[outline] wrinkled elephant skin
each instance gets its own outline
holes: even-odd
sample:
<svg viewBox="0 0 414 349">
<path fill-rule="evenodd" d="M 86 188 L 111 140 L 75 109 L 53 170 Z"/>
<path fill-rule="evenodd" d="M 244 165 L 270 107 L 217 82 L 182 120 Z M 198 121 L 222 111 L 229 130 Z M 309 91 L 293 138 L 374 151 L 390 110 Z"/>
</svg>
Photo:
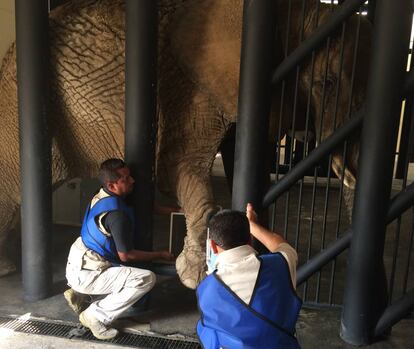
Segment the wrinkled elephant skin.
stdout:
<svg viewBox="0 0 414 349">
<path fill-rule="evenodd" d="M 215 207 L 209 175 L 215 155 L 225 132 L 236 119 L 239 74 L 242 7 L 242 0 L 159 0 L 159 81 L 158 102 L 159 116 L 157 150 L 157 180 L 159 188 L 175 195 L 186 216 L 187 230 L 184 247 L 176 262 L 178 274 L 185 285 L 194 289 L 205 274 L 205 225 L 207 213 Z M 95 176 L 98 164 L 109 157 L 123 157 L 124 139 L 124 123 L 125 3 L 120 0 L 81 0 L 68 3 L 51 12 L 50 19 L 51 68 L 50 73 L 50 120 L 53 139 L 53 183 L 60 183 L 71 178 Z M 14 266 L 6 252 L 11 237 L 10 232 L 19 210 L 20 198 L 16 80 L 15 47 L 13 44 L 4 59 L 0 73 L 0 113 L 2 120 L 0 136 L 2 180 L 0 187 L 0 275 L 4 275 L 14 270 Z M 316 125 L 324 109 L 325 119 L 321 137 L 325 138 L 332 132 L 328 124 L 332 113 L 334 97 L 329 93 L 321 107 L 321 84 L 325 55 L 323 50 L 316 55 L 315 73 L 316 87 L 312 92 L 312 109 Z M 350 53 L 345 56 L 342 89 L 349 83 L 350 73 L 349 61 L 353 46 L 352 39 L 346 48 Z M 364 98 L 364 80 L 354 90 L 355 100 L 351 108 L 356 109 Z M 300 87 L 305 92 L 309 85 L 310 63 L 301 70 Z M 348 116 L 344 106 L 348 96 L 339 97 L 340 109 L 337 116 L 337 125 L 343 123 Z M 278 10 L 281 33 L 286 25 L 285 5 L 282 0 Z M 306 18 L 305 37 L 313 30 L 312 19 L 315 14 L 311 7 Z M 300 24 L 295 20 L 292 24 L 291 44 L 298 40 Z M 337 68 L 339 58 L 330 56 L 329 78 Z M 282 60 L 283 40 L 279 44 L 275 66 Z M 321 5 L 320 23 L 331 13 Z M 339 43 L 334 38 L 331 43 L 335 55 L 339 54 Z M 274 116 L 279 115 L 278 96 L 274 96 Z M 345 161 L 338 156 L 335 161 L 337 168 L 343 167 Z M 292 11 L 300 11 L 300 1 L 293 1 Z M 275 135 L 277 122 L 272 122 L 271 132 Z M 285 108 L 287 114 L 293 108 L 290 101 Z M 282 122 L 282 134 L 289 127 Z M 302 110 L 306 110 L 306 97 L 302 105 Z"/>
</svg>

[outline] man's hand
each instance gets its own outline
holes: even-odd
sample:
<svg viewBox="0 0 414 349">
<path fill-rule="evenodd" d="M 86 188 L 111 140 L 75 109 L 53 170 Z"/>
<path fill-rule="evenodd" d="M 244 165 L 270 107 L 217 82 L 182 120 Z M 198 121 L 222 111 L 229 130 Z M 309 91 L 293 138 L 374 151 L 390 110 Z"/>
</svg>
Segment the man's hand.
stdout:
<svg viewBox="0 0 414 349">
<path fill-rule="evenodd" d="M 162 259 L 168 261 L 172 261 L 175 259 L 174 255 L 167 251 L 150 251 L 134 250 L 136 249 L 125 252 L 118 252 L 119 259 L 123 262 L 146 262 L 153 261 L 158 259 Z"/>
<path fill-rule="evenodd" d="M 173 213 L 177 213 L 182 212 L 182 209 L 178 206 L 165 206 L 154 203 L 154 213 L 160 215 L 167 215 Z"/>
<path fill-rule="evenodd" d="M 162 251 L 158 252 L 160 253 L 160 258 L 167 261 L 174 261 L 175 257 L 173 254 L 168 251 Z"/>
<path fill-rule="evenodd" d="M 246 215 L 249 221 L 250 231 L 251 235 L 263 244 L 270 252 L 275 252 L 281 243 L 286 243 L 286 240 L 280 235 L 267 229 L 259 224 L 257 221 L 258 217 L 251 203 L 248 203 L 246 209 Z"/>
<path fill-rule="evenodd" d="M 257 214 L 254 210 L 253 205 L 250 203 L 248 203 L 246 209 L 246 215 L 249 221 L 249 223 L 257 223 Z"/>
</svg>

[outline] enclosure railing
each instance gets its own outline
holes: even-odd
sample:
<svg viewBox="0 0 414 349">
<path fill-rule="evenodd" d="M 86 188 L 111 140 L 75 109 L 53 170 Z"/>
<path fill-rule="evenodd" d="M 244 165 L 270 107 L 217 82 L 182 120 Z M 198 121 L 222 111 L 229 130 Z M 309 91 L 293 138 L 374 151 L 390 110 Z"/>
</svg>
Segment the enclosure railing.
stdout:
<svg viewBox="0 0 414 349">
<path fill-rule="evenodd" d="M 306 304 L 316 304 L 341 305 L 341 301 L 344 281 L 336 278 L 336 269 L 345 269 L 345 253 L 352 240 L 352 231 L 342 210 L 343 195 L 351 195 L 346 204 L 352 202 L 353 191 L 346 188 L 343 181 L 332 178 L 333 153 L 340 154 L 344 160 L 353 149 L 349 139 L 359 132 L 367 109 L 358 98 L 355 88 L 360 81 L 363 57 L 360 42 L 367 43 L 366 22 L 361 15 L 353 16 L 366 1 L 346 0 L 339 6 L 331 5 L 332 15 L 326 20 L 326 6 L 321 13 L 325 23 L 320 24 L 320 2 L 316 1 L 314 7 L 310 6 L 311 1 L 291 1 L 287 2 L 287 15 L 283 12 L 286 33 L 279 32 L 283 44 L 284 58 L 272 76 L 272 82 L 280 91 L 278 130 L 277 139 L 281 140 L 284 117 L 289 114 L 289 134 L 293 136 L 286 150 L 289 154 L 287 162 L 290 171 L 281 178 L 279 170 L 282 154 L 279 147 L 276 153 L 276 183 L 270 186 L 261 203 L 263 208 L 273 207 L 272 228 L 281 232 L 299 250 L 300 260 L 304 257 L 307 261 L 298 269 L 297 284 L 302 286 L 302 296 Z M 379 320 L 375 329 L 375 336 L 379 335 L 414 308 L 414 291 L 408 291 L 412 282 L 410 278 L 411 250 L 413 246 L 413 229 L 400 233 L 401 226 L 408 226 L 401 221 L 407 218 L 408 213 L 401 217 L 414 203 L 414 184 L 407 185 L 409 160 L 400 145 L 398 153 L 403 181 L 396 181 L 394 191 L 400 189 L 400 193 L 394 196 L 390 204 L 386 218 L 389 242 L 386 247 L 386 264 L 390 305 Z M 406 75 L 403 91 L 403 98 L 407 98 L 404 115 L 407 134 L 413 135 L 414 127 L 411 116 L 413 103 L 411 95 L 414 85 L 414 73 L 410 72 Z M 296 132 L 304 130 L 304 159 L 300 162 L 295 162 Z M 324 180 L 318 182 L 318 166 L 328 156 L 328 163 Z M 311 192 L 311 199 L 305 202 L 309 170 L 314 170 Z M 327 137 L 322 136 L 325 119 L 332 123 L 332 134 Z M 318 193 L 322 183 L 325 201 L 319 207 L 323 213 L 318 216 Z M 316 149 L 310 151 L 309 144 L 311 133 L 315 134 Z M 327 302 L 322 301 L 321 290 L 324 285 L 328 285 Z M 346 68 L 349 90 L 345 91 L 342 82 Z M 321 105 L 315 107 L 314 95 L 317 87 Z M 290 190 L 298 190 L 298 202 L 292 200 Z M 297 125 L 300 113 L 306 116 L 304 124 Z M 301 28 L 295 36 L 288 31 L 295 26 Z M 303 222 L 309 220 L 309 229 L 305 237 Z M 307 89 L 303 89 L 303 73 L 307 74 Z M 345 166 L 342 166 L 341 172 L 337 174 L 340 179 L 345 177 Z M 312 119 L 316 115 L 319 122 L 312 130 Z M 322 232 L 314 241 L 317 224 Z M 413 146 L 412 135 L 406 145 L 410 150 Z M 408 243 L 401 247 L 402 234 Z M 313 301 L 309 296 L 312 289 L 316 293 Z M 343 92 L 348 94 L 348 101 L 344 103 Z M 353 38 L 352 52 L 347 44 Z M 399 291 L 395 286 L 397 281 L 402 282 Z M 312 252 L 319 243 L 320 249 L 318 253 Z M 331 115 L 327 115 L 326 107 L 329 103 Z M 290 236 L 291 225 L 295 231 L 294 237 Z M 336 209 L 336 218 L 328 214 Z M 307 283 L 312 276 L 316 277 L 313 283 Z M 315 12 L 310 14 L 305 12 L 310 8 Z M 310 26 L 314 29 L 312 34 L 308 34 Z M 330 271 L 325 267 L 332 261 Z M 296 226 L 290 223 L 297 217 Z M 285 196 L 285 202 L 276 201 Z M 291 214 L 292 205 L 297 211 Z M 391 232 L 396 224 L 395 234 Z M 299 100 L 305 101 L 301 107 Z M 291 110 L 287 112 L 287 104 Z M 370 8 L 374 7 L 371 0 Z M 302 251 L 304 244 L 307 249 Z M 350 63 L 349 56 L 353 58 Z"/>
</svg>

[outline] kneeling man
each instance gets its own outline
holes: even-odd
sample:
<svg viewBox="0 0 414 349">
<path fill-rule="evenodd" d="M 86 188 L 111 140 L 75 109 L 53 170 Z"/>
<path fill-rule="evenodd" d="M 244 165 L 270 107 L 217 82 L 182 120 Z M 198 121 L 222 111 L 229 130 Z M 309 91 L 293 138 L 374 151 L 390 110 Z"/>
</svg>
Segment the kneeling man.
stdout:
<svg viewBox="0 0 414 349">
<path fill-rule="evenodd" d="M 167 251 L 144 251 L 134 249 L 135 220 L 131 210 L 124 201 L 125 196 L 131 192 L 134 186 L 134 181 L 126 164 L 120 159 L 108 159 L 101 164 L 99 174 L 102 187 L 91 200 L 86 212 L 81 231 L 81 236 L 72 244 L 69 254 L 66 270 L 66 277 L 71 288 L 64 293 L 69 305 L 75 312 L 80 313 L 79 320 L 85 327 L 89 328 L 96 338 L 104 340 L 114 338 L 119 332 L 110 326 L 113 321 L 150 291 L 155 283 L 155 274 L 149 270 L 123 265 L 132 262 L 145 262 L 157 259 L 173 260 L 173 256 Z M 87 307 L 87 299 L 92 295 L 106 295 L 103 299 L 94 302 Z"/>
<path fill-rule="evenodd" d="M 208 251 L 210 246 L 213 255 L 207 260 L 211 273 L 200 284 L 197 289 L 197 295 L 201 317 L 197 325 L 197 334 L 205 349 L 228 348 L 234 349 L 243 348 L 299 348 L 295 333 L 295 326 L 302 303 L 295 293 L 297 253 L 281 236 L 268 230 L 257 223 L 257 217 L 252 206 L 248 203 L 246 215 L 241 212 L 228 210 L 220 211 L 211 218 L 208 225 Z M 250 245 L 250 233 L 273 253 L 259 256 Z"/>
</svg>

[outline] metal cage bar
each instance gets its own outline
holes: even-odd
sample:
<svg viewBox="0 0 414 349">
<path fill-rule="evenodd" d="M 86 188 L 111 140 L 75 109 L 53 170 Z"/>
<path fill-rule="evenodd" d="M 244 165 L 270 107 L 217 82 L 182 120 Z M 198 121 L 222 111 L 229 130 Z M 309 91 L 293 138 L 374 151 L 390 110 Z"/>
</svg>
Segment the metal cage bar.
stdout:
<svg viewBox="0 0 414 349">
<path fill-rule="evenodd" d="M 267 136 L 271 103 L 271 86 L 269 77 L 273 68 L 273 57 L 268 52 L 274 52 L 273 48 L 276 26 L 275 20 L 276 6 L 275 1 L 245 1 L 244 4 L 240 80 L 238 114 L 238 124 L 236 132 L 235 167 L 233 187 L 232 209 L 244 211 L 247 202 L 251 202 L 256 208 L 260 209 L 262 196 L 264 191 L 266 178 L 265 167 L 265 150 L 267 146 Z"/>
<path fill-rule="evenodd" d="M 372 65 L 368 88 L 367 109 L 361 140 L 361 152 L 359 160 L 359 177 L 357 185 L 353 218 L 354 233 L 350 250 L 343 310 L 341 325 L 341 336 L 346 342 L 356 345 L 367 344 L 373 340 L 373 329 L 386 304 L 386 293 L 377 291 L 386 289 L 382 258 L 385 235 L 385 216 L 392 178 L 393 156 L 396 140 L 397 120 L 395 116 L 400 106 L 410 32 L 412 5 L 410 1 L 401 1 L 398 6 L 388 1 L 379 1 L 377 6 Z M 379 172 L 382 176 L 375 176 Z"/>
<path fill-rule="evenodd" d="M 144 250 L 151 250 L 153 241 L 152 230 L 152 217 L 154 197 L 155 140 L 156 110 L 156 92 L 157 86 L 156 82 L 157 52 L 157 1 L 151 0 L 126 0 L 126 49 L 125 96 L 125 158 L 136 181 L 140 184 L 139 190 L 135 189 L 132 195 L 136 217 L 136 221 L 139 237 L 135 236 L 135 247 Z"/>
<path fill-rule="evenodd" d="M 28 301 L 35 301 L 45 298 L 50 295 L 52 283 L 51 249 L 52 229 L 51 147 L 48 118 L 48 72 L 49 68 L 48 29 L 48 2 L 44 0 L 30 1 L 16 0 L 16 25 L 18 102 L 20 141 L 20 166 L 22 204 L 21 209 L 22 231 L 22 271 L 24 298 Z"/>
<path fill-rule="evenodd" d="M 338 8 L 332 15 L 328 22 L 316 29 L 314 33 L 289 55 L 289 57 L 278 66 L 277 70 L 273 73 L 272 80 L 272 84 L 276 84 L 283 80 L 301 61 L 315 49 L 319 47 L 335 29 L 336 29 L 352 14 L 367 0 L 347 0 L 344 4 L 338 7 Z"/>
</svg>

